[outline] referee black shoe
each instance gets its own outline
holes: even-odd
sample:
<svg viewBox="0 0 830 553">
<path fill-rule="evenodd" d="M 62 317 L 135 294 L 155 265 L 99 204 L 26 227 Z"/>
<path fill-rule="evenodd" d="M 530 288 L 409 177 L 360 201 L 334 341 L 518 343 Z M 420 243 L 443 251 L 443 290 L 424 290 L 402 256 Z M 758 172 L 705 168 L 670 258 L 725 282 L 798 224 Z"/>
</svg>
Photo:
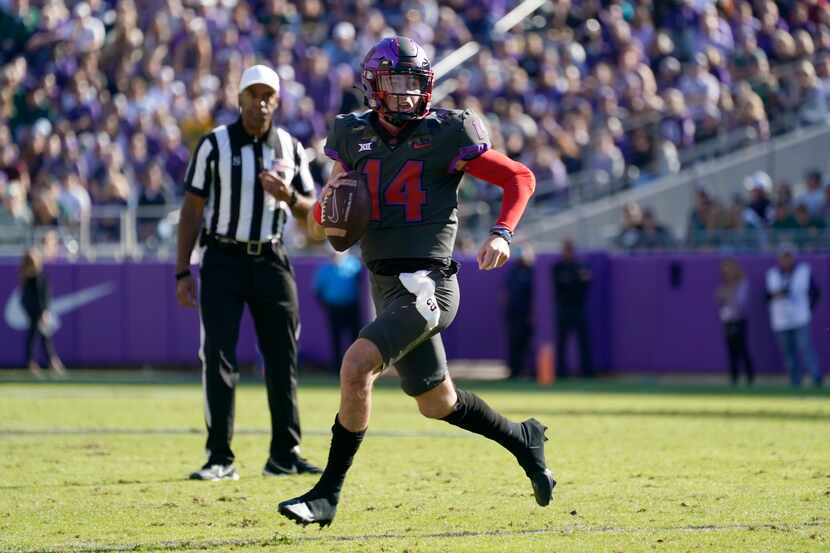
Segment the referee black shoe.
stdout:
<svg viewBox="0 0 830 553">
<path fill-rule="evenodd" d="M 548 440 L 544 433 L 548 428 L 533 417 L 521 423 L 526 449 L 518 458 L 520 464 L 531 482 L 537 504 L 541 506 L 546 506 L 550 503 L 556 483 L 551 472 L 546 465 L 544 451 L 544 442 Z"/>
<path fill-rule="evenodd" d="M 319 490 L 315 487 L 304 495 L 279 503 L 278 510 L 280 514 L 300 525 L 318 524 L 322 528 L 331 524 L 335 516 L 339 497 L 339 493 L 328 493 Z"/>
<path fill-rule="evenodd" d="M 265 476 L 279 476 L 305 474 L 321 474 L 322 472 L 320 468 L 314 465 L 304 458 L 295 454 L 285 460 L 279 461 L 269 458 L 264 466 L 262 473 Z"/>
<path fill-rule="evenodd" d="M 206 463 L 201 469 L 190 474 L 189 479 L 194 480 L 212 481 L 227 480 L 239 481 L 239 475 L 235 468 L 232 464 L 228 465 L 214 464 Z"/>
</svg>

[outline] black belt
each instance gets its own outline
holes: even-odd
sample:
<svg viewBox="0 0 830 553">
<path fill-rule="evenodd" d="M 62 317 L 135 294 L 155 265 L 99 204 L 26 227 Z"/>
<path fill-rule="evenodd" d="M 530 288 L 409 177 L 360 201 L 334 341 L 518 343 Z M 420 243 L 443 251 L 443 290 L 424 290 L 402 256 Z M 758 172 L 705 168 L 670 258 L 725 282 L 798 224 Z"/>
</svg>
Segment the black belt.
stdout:
<svg viewBox="0 0 830 553">
<path fill-rule="evenodd" d="M 211 234 L 205 237 L 205 245 L 216 247 L 227 253 L 235 255 L 240 255 L 257 256 L 273 254 L 275 248 L 282 244 L 278 237 L 267 241 L 238 241 L 227 237 Z"/>
<path fill-rule="evenodd" d="M 373 273 L 382 276 L 396 276 L 402 273 L 413 273 L 420 270 L 439 271 L 446 277 L 450 277 L 458 272 L 459 266 L 457 262 L 451 258 L 438 259 L 432 258 L 403 258 L 399 259 L 389 259 L 375 260 L 368 263 L 369 270 Z"/>
</svg>

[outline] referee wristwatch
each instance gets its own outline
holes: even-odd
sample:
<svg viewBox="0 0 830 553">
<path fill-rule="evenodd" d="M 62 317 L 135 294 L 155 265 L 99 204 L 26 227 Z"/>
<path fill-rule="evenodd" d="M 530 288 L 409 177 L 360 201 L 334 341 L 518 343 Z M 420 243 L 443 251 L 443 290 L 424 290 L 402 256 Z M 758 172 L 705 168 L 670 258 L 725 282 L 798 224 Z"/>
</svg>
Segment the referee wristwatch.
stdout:
<svg viewBox="0 0 830 553">
<path fill-rule="evenodd" d="M 513 234 L 508 228 L 500 226 L 495 226 L 490 229 L 489 234 L 503 238 L 509 245 L 513 238 Z"/>
</svg>

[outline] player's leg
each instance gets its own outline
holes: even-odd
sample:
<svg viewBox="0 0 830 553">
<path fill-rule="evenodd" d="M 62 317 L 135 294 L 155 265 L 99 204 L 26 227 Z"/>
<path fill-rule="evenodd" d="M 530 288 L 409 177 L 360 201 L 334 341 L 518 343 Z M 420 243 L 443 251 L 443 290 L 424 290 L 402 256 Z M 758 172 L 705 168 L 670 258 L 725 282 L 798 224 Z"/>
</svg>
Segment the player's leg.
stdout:
<svg viewBox="0 0 830 553">
<path fill-rule="evenodd" d="M 307 494 L 279 503 L 279 513 L 300 524 L 316 523 L 325 527 L 333 521 L 346 475 L 361 444 L 368 424 L 371 411 L 372 387 L 383 365 L 382 355 L 374 343 L 364 338 L 360 338 L 351 345 L 344 356 L 340 371 L 341 391 L 340 408 L 332 427 L 332 437 L 327 463 L 319 482 Z"/>
<path fill-rule="evenodd" d="M 267 396 L 271 421 L 271 439 L 268 458 L 262 473 L 270 476 L 303 473 L 320 473 L 319 469 L 300 456 L 301 429 L 297 400 L 297 342 L 299 330 L 299 311 L 296 286 L 291 267 L 285 252 L 278 248 L 273 258 L 263 258 L 251 264 L 253 279 L 246 298 L 253 318 L 259 346 L 264 359 Z"/>
<path fill-rule="evenodd" d="M 361 443 L 369 421 L 373 383 L 382 369 L 403 356 L 439 329 L 435 324 L 426 320 L 415 307 L 415 297 L 404 286 L 397 276 L 384 276 L 372 274 L 372 294 L 379 316 L 361 331 L 359 339 L 352 344 L 345 354 L 340 370 L 341 396 L 340 408 L 332 428 L 332 440 L 327 465 L 319 482 L 306 494 L 280 503 L 278 512 L 300 524 L 316 523 L 326 527 L 333 520 L 345 476 Z M 445 296 L 435 290 L 440 304 Z"/>
<path fill-rule="evenodd" d="M 521 423 L 512 422 L 492 408 L 474 393 L 456 389 L 448 374 L 446 356 L 440 335 L 435 335 L 409 353 L 396 364 L 402 378 L 402 386 L 405 392 L 415 398 L 420 412 L 426 417 L 443 420 L 449 423 L 492 440 L 501 445 L 515 456 L 531 481 L 537 501 L 542 507 L 550 502 L 555 482 L 551 473 L 547 468 L 544 455 L 545 427 L 535 419 L 529 419 Z"/>
<path fill-rule="evenodd" d="M 203 368 L 202 376 L 205 402 L 205 418 L 208 434 L 206 445 L 208 459 L 202 469 L 191 474 L 191 479 L 237 479 L 238 475 L 232 465 L 234 458 L 230 445 L 233 433 L 235 403 L 235 387 L 239 379 L 239 372 L 235 353 L 243 304 L 240 286 L 238 259 L 228 257 L 223 252 L 209 249 L 206 253 L 200 273 L 201 280 L 200 303 L 201 344 L 199 354 Z"/>
</svg>

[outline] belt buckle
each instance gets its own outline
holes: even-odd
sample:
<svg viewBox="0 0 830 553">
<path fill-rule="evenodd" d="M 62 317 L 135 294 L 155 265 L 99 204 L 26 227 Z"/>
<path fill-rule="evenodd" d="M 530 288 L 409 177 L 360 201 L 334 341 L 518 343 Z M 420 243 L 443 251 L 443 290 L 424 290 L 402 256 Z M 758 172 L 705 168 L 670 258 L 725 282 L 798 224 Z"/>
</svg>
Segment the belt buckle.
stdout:
<svg viewBox="0 0 830 553">
<path fill-rule="evenodd" d="M 262 249 L 262 242 L 246 242 L 246 252 L 248 255 L 255 256 L 261 255 Z"/>
</svg>

